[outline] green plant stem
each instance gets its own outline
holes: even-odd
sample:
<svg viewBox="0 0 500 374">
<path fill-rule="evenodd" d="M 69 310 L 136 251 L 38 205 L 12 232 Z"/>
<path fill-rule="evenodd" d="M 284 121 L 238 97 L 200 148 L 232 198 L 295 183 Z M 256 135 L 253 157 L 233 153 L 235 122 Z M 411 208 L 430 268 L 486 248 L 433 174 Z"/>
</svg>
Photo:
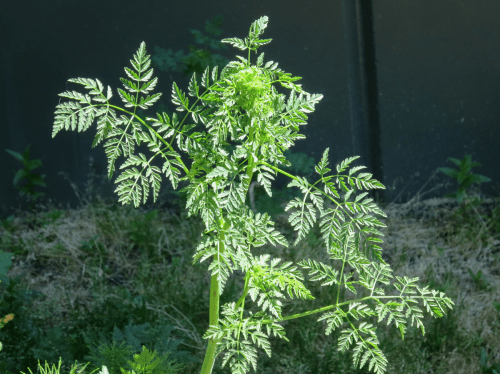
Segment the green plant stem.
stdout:
<svg viewBox="0 0 500 374">
<path fill-rule="evenodd" d="M 237 302 L 235 307 L 238 308 L 240 304 L 242 304 L 244 308 L 244 302 L 249 289 L 249 282 L 250 276 L 248 272 L 247 272 L 245 276 L 245 284 L 243 293 L 239 300 Z M 241 320 L 242 318 L 242 314 L 240 318 Z"/>
<path fill-rule="evenodd" d="M 210 299 L 209 320 L 209 325 L 218 325 L 219 311 L 219 303 L 220 299 L 219 288 L 217 277 L 217 275 L 211 275 Z M 206 352 L 202 366 L 201 374 L 211 374 L 215 359 L 215 351 L 217 343 L 216 339 L 209 339 Z"/>
<path fill-rule="evenodd" d="M 360 299 L 354 300 L 350 300 L 340 303 L 338 303 L 320 308 L 315 310 L 309 311 L 288 316 L 278 320 L 273 319 L 271 320 L 266 320 L 258 321 L 262 324 L 266 324 L 278 322 L 299 318 L 318 313 L 327 311 L 336 307 L 340 307 L 340 306 L 371 299 L 378 301 L 378 299 L 387 299 L 391 298 L 394 299 L 399 297 L 397 296 L 367 296 Z M 420 299 L 425 298 L 422 296 L 405 296 L 405 299 Z"/>
<path fill-rule="evenodd" d="M 218 275 L 216 274 L 211 276 L 209 315 L 209 325 L 211 326 L 219 324 L 220 288 L 219 290 Z M 215 359 L 215 352 L 218 340 L 213 339 L 209 339 L 206 354 L 202 365 L 201 374 L 211 374 Z M 223 222 L 222 225 L 223 229 L 221 233 L 221 239 L 219 242 L 219 253 L 224 253 L 225 248 L 224 239 L 224 231 L 230 227 L 229 221 Z M 219 254 L 214 255 L 214 260 L 220 255 Z"/>
<path fill-rule="evenodd" d="M 342 264 L 342 268 L 340 274 L 339 281 L 340 279 L 337 290 L 337 295 L 336 304 L 338 305 L 340 293 L 341 282 L 343 274 L 346 261 L 347 257 L 347 251 L 345 251 L 344 255 L 344 259 Z"/>
<path fill-rule="evenodd" d="M 219 324 L 219 309 L 220 295 L 219 284 L 217 278 L 217 274 L 211 276 L 210 298 L 209 315 L 209 324 L 210 326 Z M 209 339 L 206 354 L 202 365 L 201 374 L 211 374 L 215 359 L 215 352 L 218 341 L 214 339 Z M 219 243 L 219 253 L 224 253 L 225 248 L 224 237 L 224 231 L 230 227 L 229 221 L 224 222 L 222 219 L 222 230 Z M 249 157 L 248 161 L 247 172 L 246 172 L 250 182 L 253 176 L 254 162 L 253 158 Z M 249 278 L 247 272 L 246 276 L 245 285 L 242 297 L 239 299 L 238 303 L 243 302 L 248 291 L 248 284 Z M 254 127 L 252 126 L 249 132 L 249 140 L 251 143 L 254 139 Z M 214 255 L 214 261 L 215 259 L 219 254 Z"/>
</svg>

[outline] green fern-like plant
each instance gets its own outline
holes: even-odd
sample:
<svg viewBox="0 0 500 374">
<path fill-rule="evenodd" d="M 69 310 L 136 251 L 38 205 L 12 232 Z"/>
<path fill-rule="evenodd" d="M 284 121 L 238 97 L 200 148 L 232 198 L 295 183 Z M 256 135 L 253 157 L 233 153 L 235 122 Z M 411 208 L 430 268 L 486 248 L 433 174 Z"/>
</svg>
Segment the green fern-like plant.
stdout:
<svg viewBox="0 0 500 374">
<path fill-rule="evenodd" d="M 323 95 L 306 93 L 295 81 L 301 79 L 279 69 L 277 62 L 269 61 L 264 64 L 264 52 L 257 56 L 256 65 L 251 65 L 251 53 L 272 40 L 259 38 L 267 26 L 268 17 L 263 16 L 251 25 L 248 39 L 230 38 L 221 41 L 248 53 L 225 65 L 219 75 L 217 67 L 205 69 L 199 86 L 194 72 L 186 94 L 173 82 L 171 97 L 177 112 L 186 112 L 181 121 L 175 112 L 171 117 L 164 113 L 144 119 L 137 115 L 138 108 L 148 109 L 162 94 L 151 94 L 157 82 L 143 42 L 131 62 L 133 69 L 124 68 L 128 79 L 121 79 L 125 89 L 117 89 L 126 109 L 110 104 L 113 92 L 96 79 L 78 78 L 69 80 L 90 90 L 89 94 L 67 91 L 59 95 L 71 100 L 57 105 L 53 136 L 63 129 L 85 131 L 96 119 L 98 131 L 92 146 L 103 142 L 108 160 L 108 177 L 112 179 L 117 158 L 124 155 L 126 159 L 119 167 L 122 172 L 115 181 L 120 202 L 137 206 L 147 201 L 151 189 L 155 202 L 164 175 L 176 190 L 182 180 L 190 183 L 180 190 L 186 192 L 188 216 L 201 214 L 205 226 L 201 242 L 195 250 L 193 262 L 211 260 L 208 270 L 211 274 L 208 330 L 203 337 L 209 341 L 200 373 L 211 373 L 216 357 L 224 352 L 223 365 L 229 364 L 233 374 L 247 373 L 251 366 L 256 370 L 258 346 L 271 356 L 269 338 L 271 334 L 287 340 L 281 321 L 322 313 L 317 321 L 326 321 L 326 335 L 334 329 L 342 328 L 338 349 L 345 353 L 354 342 L 353 359 L 355 366 L 363 367 L 368 361 L 369 369 L 377 373 L 385 373 L 387 360 L 380 348 L 374 326 L 362 319 L 378 315 L 378 322 L 388 317 L 387 324 L 394 322 L 404 340 L 408 316 L 425 334 L 422 310 L 416 305 L 421 300 L 428 313 L 441 318 L 454 303 L 442 293 L 417 286 L 418 278 L 398 277 L 394 285 L 398 294 L 390 297 L 377 283 L 390 284 L 392 268 L 382 260 L 378 227 L 386 227 L 371 214 L 386 216 L 364 192 L 356 196 L 357 189 L 386 188 L 368 173 L 354 174 L 365 167 L 350 165 L 360 156 L 350 157 L 336 166 L 337 174 L 328 176 L 328 148 L 314 169 L 320 177 L 314 184 L 281 170 L 278 165 L 292 166 L 283 153 L 305 136 L 298 134 L 299 126 L 307 124 L 307 113 L 313 112 Z M 281 304 L 286 292 L 290 298 L 315 299 L 303 283 L 303 275 L 291 262 L 283 263 L 269 255 L 253 256 L 251 249 L 268 243 L 289 246 L 284 237 L 273 228 L 274 223 L 267 214 L 253 213 L 244 202 L 254 175 L 268 195 L 272 196 L 271 184 L 277 172 L 292 178 L 287 187 L 297 187 L 304 197 L 292 199 L 285 210 L 293 210 L 288 221 L 298 233 L 295 244 L 304 238 L 320 216 L 320 225 L 326 249 L 332 260 L 340 260 L 341 270 L 308 258 L 298 264 L 324 286 L 331 286 L 337 297 L 335 304 L 299 314 L 284 316 Z M 246 275 L 240 299 L 224 304 L 220 313 L 220 296 L 231 273 L 239 269 Z M 355 286 L 367 288 L 370 295 L 347 301 L 339 300 L 339 295 L 345 289 L 357 294 Z M 178 149 L 187 153 L 192 161 L 188 168 L 172 145 L 174 141 Z M 275 82 L 292 91 L 288 99 L 275 91 Z M 144 142 L 153 154 L 148 157 L 134 151 Z M 359 281 L 352 281 L 353 273 L 344 274 L 347 263 L 359 274 Z M 189 133 L 199 121 L 207 131 Z M 238 145 L 229 151 L 227 147 L 229 138 Z M 374 309 L 362 302 L 375 300 Z M 163 159 L 160 167 L 154 164 L 157 158 Z M 345 192 L 342 200 L 336 188 Z M 325 202 L 333 204 L 334 208 L 326 207 Z"/>
</svg>

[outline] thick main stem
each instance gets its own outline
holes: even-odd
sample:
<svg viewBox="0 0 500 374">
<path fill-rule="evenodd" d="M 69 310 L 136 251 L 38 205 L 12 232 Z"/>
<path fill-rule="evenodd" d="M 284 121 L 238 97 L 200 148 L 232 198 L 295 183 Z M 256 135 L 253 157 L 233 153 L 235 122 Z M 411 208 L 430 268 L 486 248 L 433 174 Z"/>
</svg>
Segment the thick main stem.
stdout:
<svg viewBox="0 0 500 374">
<path fill-rule="evenodd" d="M 219 287 L 217 277 L 217 275 L 212 275 L 211 278 L 210 297 L 209 320 L 209 325 L 218 325 L 219 307 Z M 210 374 L 212 370 L 215 359 L 215 355 L 216 341 L 213 339 L 209 339 L 208 345 L 201 371 L 202 374 Z"/>
<path fill-rule="evenodd" d="M 219 285 L 217 277 L 217 274 L 211 276 L 210 296 L 209 313 L 209 325 L 211 326 L 219 324 L 219 308 L 220 294 Z M 209 338 L 207 349 L 200 374 L 211 374 L 215 359 L 215 351 L 218 341 Z M 223 223 L 223 229 L 221 235 L 221 240 L 219 243 L 219 253 L 223 253 L 225 249 L 224 238 L 224 232 L 231 224 L 227 221 Z"/>
<path fill-rule="evenodd" d="M 219 324 L 219 307 L 220 295 L 219 284 L 217 279 L 217 275 L 212 275 L 211 277 L 209 313 L 209 324 L 210 326 Z M 215 359 L 215 352 L 218 341 L 209 338 L 207 349 L 200 374 L 211 374 Z M 219 242 L 219 253 L 223 253 L 225 250 L 224 235 L 224 231 L 230 227 L 230 223 L 222 218 L 222 226 L 221 239 Z M 249 178 L 250 183 L 253 175 L 254 161 L 251 156 L 248 161 L 247 171 L 246 173 Z M 254 139 L 254 128 L 251 126 L 249 133 L 249 140 L 251 143 Z M 215 254 L 214 258 L 219 255 Z"/>
<path fill-rule="evenodd" d="M 219 284 L 217 279 L 217 275 L 212 275 L 211 278 L 210 293 L 209 316 L 209 324 L 210 326 L 219 324 L 219 307 L 220 295 Z M 200 374 L 211 374 L 215 360 L 215 352 L 218 341 L 209 338 L 207 349 Z M 231 226 L 230 225 L 229 221 L 222 221 L 222 228 L 221 239 L 219 243 L 219 253 L 223 253 L 225 249 L 224 238 L 224 231 Z M 247 169 L 247 175 L 251 181 L 253 174 L 254 161 L 250 156 Z M 249 142 L 253 141 L 254 137 L 254 128 L 251 126 L 249 134 Z"/>
<path fill-rule="evenodd" d="M 217 275 L 212 275 L 211 277 L 210 298 L 209 325 L 218 325 L 219 307 L 219 298 L 220 300 L 219 287 L 217 277 Z M 207 349 L 201 370 L 201 374 L 211 374 L 215 359 L 215 351 L 217 343 L 214 339 L 209 339 Z"/>
</svg>

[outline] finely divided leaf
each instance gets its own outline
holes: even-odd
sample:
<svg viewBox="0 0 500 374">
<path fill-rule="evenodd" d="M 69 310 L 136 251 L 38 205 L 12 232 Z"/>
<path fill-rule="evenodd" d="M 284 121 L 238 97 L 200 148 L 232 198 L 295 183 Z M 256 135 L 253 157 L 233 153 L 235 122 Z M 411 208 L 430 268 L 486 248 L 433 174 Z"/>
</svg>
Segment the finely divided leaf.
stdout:
<svg viewBox="0 0 500 374">
<path fill-rule="evenodd" d="M 308 259 L 298 263 L 298 265 L 305 269 L 309 269 L 309 276 L 314 276 L 308 280 L 313 281 L 320 281 L 325 279 L 327 280 L 320 285 L 322 286 L 332 285 L 335 284 L 339 284 L 339 274 L 338 270 L 334 269 L 329 265 L 324 264 L 314 260 Z"/>
<path fill-rule="evenodd" d="M 273 174 L 275 174 L 274 170 L 264 165 L 260 165 L 257 169 L 258 170 L 257 181 L 261 183 L 270 197 L 272 197 L 271 182 L 273 180 L 274 180 Z"/>
<path fill-rule="evenodd" d="M 247 48 L 246 42 L 238 38 L 227 38 L 220 41 L 223 43 L 227 43 L 231 44 L 235 47 L 241 50 L 246 50 Z"/>
<path fill-rule="evenodd" d="M 196 79 L 196 72 L 194 72 L 189 83 L 188 88 L 188 92 L 189 96 L 194 97 L 199 97 L 199 88 Z M 207 68 L 205 72 L 209 71 L 208 70 L 208 66 Z"/>
<path fill-rule="evenodd" d="M 181 112 L 188 109 L 189 104 L 189 100 L 186 96 L 178 87 L 174 81 L 172 88 L 172 93 L 171 95 L 172 99 L 172 103 L 176 105 L 181 105 L 175 109 L 180 112 Z"/>
<path fill-rule="evenodd" d="M 336 167 L 338 173 L 340 173 L 344 171 L 349 165 L 351 162 L 359 158 L 361 156 L 356 156 L 345 159 L 341 162 L 340 167 L 338 164 Z"/>
<path fill-rule="evenodd" d="M 287 211 L 292 208 L 297 208 L 298 210 L 292 213 L 289 218 L 290 223 L 298 233 L 297 238 L 294 244 L 295 245 L 306 235 L 313 226 L 316 221 L 316 210 L 313 205 L 314 204 L 306 203 L 303 201 L 296 197 L 295 199 L 289 202 L 285 209 Z"/>
</svg>

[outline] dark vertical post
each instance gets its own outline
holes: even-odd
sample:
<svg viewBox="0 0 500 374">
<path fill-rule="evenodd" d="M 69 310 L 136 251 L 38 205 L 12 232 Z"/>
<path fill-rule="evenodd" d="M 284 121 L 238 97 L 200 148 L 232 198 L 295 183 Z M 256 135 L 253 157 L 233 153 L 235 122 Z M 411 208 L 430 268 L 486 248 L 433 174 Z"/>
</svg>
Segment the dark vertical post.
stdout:
<svg viewBox="0 0 500 374">
<path fill-rule="evenodd" d="M 2 71 L 4 75 L 4 84 L 2 88 L 4 92 L 5 96 L 1 95 L 6 99 L 3 101 L 5 104 L 4 116 L 7 126 L 7 132 L 6 136 L 8 140 L 3 144 L 14 151 L 22 154 L 28 145 L 24 129 L 25 129 L 25 125 L 23 122 L 23 111 L 20 106 L 18 98 L 18 93 L 20 88 L 17 83 L 15 77 L 16 56 L 6 48 L 2 50 Z M 8 156 L 9 161 L 12 161 L 12 165 L 17 162 L 9 156 Z M 2 151 L 3 155 L 7 155 L 3 149 Z"/>
<path fill-rule="evenodd" d="M 360 155 L 362 164 L 368 166 L 368 171 L 372 173 L 374 178 L 383 183 L 383 170 L 380 137 L 380 126 L 378 110 L 378 95 L 375 59 L 374 30 L 373 25 L 373 13 L 371 0 L 342 0 L 343 9 L 344 31 L 346 50 L 346 58 L 348 77 L 349 114 L 351 130 L 351 142 L 353 155 Z M 370 190 L 370 196 L 384 203 L 384 190 Z"/>
</svg>

